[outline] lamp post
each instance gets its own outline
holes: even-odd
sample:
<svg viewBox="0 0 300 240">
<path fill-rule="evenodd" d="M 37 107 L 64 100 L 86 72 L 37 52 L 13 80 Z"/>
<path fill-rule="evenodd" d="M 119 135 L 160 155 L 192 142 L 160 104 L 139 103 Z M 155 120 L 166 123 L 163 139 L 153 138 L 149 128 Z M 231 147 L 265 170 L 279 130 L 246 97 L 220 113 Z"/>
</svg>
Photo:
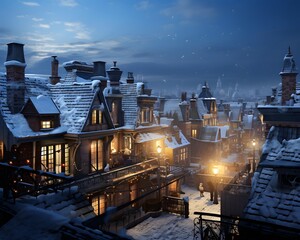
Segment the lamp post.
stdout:
<svg viewBox="0 0 300 240">
<path fill-rule="evenodd" d="M 255 158 L 255 152 L 256 140 L 254 139 L 252 140 L 253 152 L 253 156 L 252 169 L 252 173 L 254 173 L 256 167 Z"/>
<path fill-rule="evenodd" d="M 160 174 L 161 176 L 160 169 L 160 155 L 162 151 L 162 147 L 161 149 L 160 145 L 157 146 L 158 160 L 158 189 L 159 187 L 158 193 L 158 197 L 160 201 L 160 192 L 161 182 L 161 178 Z"/>
<path fill-rule="evenodd" d="M 213 204 L 218 204 L 218 197 L 217 182 L 217 175 L 219 174 L 219 170 L 218 166 L 214 166 L 212 170 L 215 177 L 215 182 L 214 193 L 214 197 Z"/>
</svg>

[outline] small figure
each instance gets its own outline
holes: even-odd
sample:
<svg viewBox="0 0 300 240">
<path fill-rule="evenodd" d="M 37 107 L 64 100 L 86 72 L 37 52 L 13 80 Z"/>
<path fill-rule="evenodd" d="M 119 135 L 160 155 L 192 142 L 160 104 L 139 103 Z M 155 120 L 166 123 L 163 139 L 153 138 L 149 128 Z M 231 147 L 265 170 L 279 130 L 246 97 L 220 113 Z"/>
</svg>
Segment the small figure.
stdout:
<svg viewBox="0 0 300 240">
<path fill-rule="evenodd" d="M 204 197 L 204 190 L 203 183 L 200 183 L 199 185 L 200 197 Z"/>
</svg>

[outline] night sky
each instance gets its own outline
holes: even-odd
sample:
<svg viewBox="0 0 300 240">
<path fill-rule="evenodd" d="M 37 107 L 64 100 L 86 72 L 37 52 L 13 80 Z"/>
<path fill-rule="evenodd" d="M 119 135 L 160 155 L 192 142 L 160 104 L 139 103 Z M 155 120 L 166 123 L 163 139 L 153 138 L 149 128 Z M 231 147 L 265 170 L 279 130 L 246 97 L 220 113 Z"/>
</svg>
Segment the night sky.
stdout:
<svg viewBox="0 0 300 240">
<path fill-rule="evenodd" d="M 213 90 L 215 88 L 217 79 L 220 78 L 224 88 L 233 87 L 238 84 L 240 89 L 257 89 L 266 94 L 271 93 L 271 87 L 277 85 L 280 81 L 279 71 L 281 71 L 283 58 L 290 46 L 297 65 L 300 66 L 300 1 L 292 0 L 159 0 L 144 1 L 128 0 L 68 0 L 24 1 L 2 0 L 0 11 L 1 20 L 0 27 L 0 61 L 5 62 L 7 48 L 6 44 L 10 42 L 19 42 L 25 44 L 25 56 L 27 64 L 26 73 L 35 73 L 50 74 L 50 55 L 57 55 L 60 63 L 71 60 L 79 60 L 89 63 L 100 60 L 107 62 L 107 69 L 112 65 L 112 61 L 116 60 L 123 73 L 124 80 L 128 71 L 133 71 L 136 80 L 143 80 L 155 89 L 159 88 L 191 91 L 206 81 Z M 4 64 L 0 64 L 0 71 L 5 72 Z M 64 71 L 62 67 L 59 72 L 63 76 Z"/>
</svg>

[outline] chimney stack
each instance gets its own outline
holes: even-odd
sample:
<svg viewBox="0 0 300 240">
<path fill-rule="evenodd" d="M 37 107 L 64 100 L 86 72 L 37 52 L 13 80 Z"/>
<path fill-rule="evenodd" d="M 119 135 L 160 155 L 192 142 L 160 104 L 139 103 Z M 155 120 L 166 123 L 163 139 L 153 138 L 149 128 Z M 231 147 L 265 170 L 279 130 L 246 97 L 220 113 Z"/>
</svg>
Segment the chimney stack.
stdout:
<svg viewBox="0 0 300 240">
<path fill-rule="evenodd" d="M 106 62 L 102 61 L 96 61 L 92 63 L 94 64 L 93 68 L 93 77 L 91 77 L 91 80 L 100 80 L 100 89 L 103 91 L 107 86 L 106 68 Z"/>
<path fill-rule="evenodd" d="M 23 48 L 24 44 L 16 43 L 11 43 L 7 44 L 8 48 L 6 61 L 4 64 L 6 68 L 7 78 L 8 79 L 12 81 L 24 81 L 25 75 L 25 69 L 26 65 L 24 56 L 24 52 Z"/>
<path fill-rule="evenodd" d="M 13 114 L 19 112 L 22 108 L 24 104 L 25 100 L 25 69 L 26 65 L 24 56 L 24 52 L 23 48 L 24 44 L 16 43 L 7 43 L 8 48 L 6 61 L 4 64 L 6 68 L 7 84 L 7 103 L 10 110 Z"/>
<path fill-rule="evenodd" d="M 134 82 L 133 72 L 128 72 L 128 76 L 126 82 L 127 80 L 128 85 L 129 84 L 135 83 Z"/>
<path fill-rule="evenodd" d="M 292 94 L 296 93 L 296 77 L 298 73 L 294 59 L 292 54 L 291 53 L 290 47 L 289 46 L 288 52 L 285 56 L 284 58 L 282 71 L 280 73 L 282 80 L 282 95 L 281 104 L 284 105 L 290 100 Z"/>
<path fill-rule="evenodd" d="M 54 85 L 60 81 L 60 77 L 58 75 L 58 71 L 59 61 L 55 58 L 58 56 L 52 56 L 53 60 L 52 58 L 51 66 L 51 70 L 50 83 Z"/>
<path fill-rule="evenodd" d="M 120 71 L 120 70 L 116 65 L 117 62 L 115 61 L 112 63 L 114 64 L 113 67 L 109 68 L 111 69 L 107 71 L 108 76 L 110 81 L 110 84 L 113 88 L 113 86 L 119 86 L 120 78 L 121 80 L 122 71 Z"/>
<path fill-rule="evenodd" d="M 97 61 L 93 62 L 94 66 L 93 75 L 99 77 L 97 76 L 106 77 L 106 62 L 102 61 Z"/>
</svg>

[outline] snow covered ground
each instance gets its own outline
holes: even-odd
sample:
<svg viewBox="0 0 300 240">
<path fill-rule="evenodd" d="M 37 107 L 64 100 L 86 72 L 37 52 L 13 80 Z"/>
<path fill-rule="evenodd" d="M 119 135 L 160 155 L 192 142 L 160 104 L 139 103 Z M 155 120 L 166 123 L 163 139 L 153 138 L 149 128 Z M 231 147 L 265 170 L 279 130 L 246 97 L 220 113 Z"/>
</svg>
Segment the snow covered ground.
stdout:
<svg viewBox="0 0 300 240">
<path fill-rule="evenodd" d="M 127 230 L 126 234 L 134 239 L 143 240 L 159 240 L 157 239 L 166 240 L 172 240 L 193 239 L 194 219 L 199 216 L 193 214 L 195 211 L 202 212 L 216 213 L 220 213 L 220 204 L 213 204 L 210 200 L 210 196 L 209 192 L 204 192 L 204 197 L 200 198 L 200 194 L 198 190 L 194 188 L 186 186 L 182 186 L 182 191 L 186 193 L 181 195 L 181 197 L 189 197 L 189 218 L 185 218 L 182 216 L 174 214 L 162 213 L 160 217 L 154 218 L 149 218 L 143 222 L 132 228 Z"/>
</svg>

